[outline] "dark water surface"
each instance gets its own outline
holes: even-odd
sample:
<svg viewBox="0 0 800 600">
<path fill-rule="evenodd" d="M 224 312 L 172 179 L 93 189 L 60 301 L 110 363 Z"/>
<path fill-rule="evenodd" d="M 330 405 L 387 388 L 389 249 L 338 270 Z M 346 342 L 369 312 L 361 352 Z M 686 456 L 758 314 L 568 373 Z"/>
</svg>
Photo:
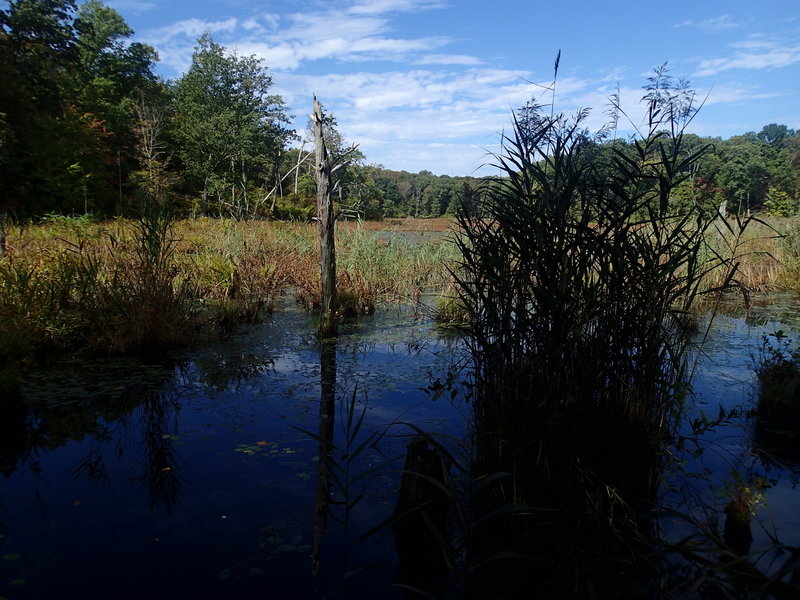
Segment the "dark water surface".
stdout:
<svg viewBox="0 0 800 600">
<path fill-rule="evenodd" d="M 752 541 L 748 558 L 764 573 L 773 574 L 789 557 L 781 545 L 800 547 L 800 432 L 760 423 L 751 413 L 757 404 L 758 388 L 754 367 L 759 360 L 762 337 L 780 329 L 790 336 L 795 350 L 800 344 L 800 298 L 795 294 L 781 294 L 758 299 L 748 311 L 734 310 L 735 316 L 717 314 L 709 332 L 703 356 L 699 357 L 693 385 L 694 397 L 687 407 L 682 433 L 690 435 L 690 422 L 705 414 L 710 421 L 718 418 L 720 407 L 734 415 L 697 437 L 698 444 L 687 443 L 686 458 L 696 449 L 702 452 L 696 457 L 689 458 L 684 469 L 666 475 L 673 491 L 665 491 L 665 504 L 697 520 L 689 526 L 680 519 L 666 528 L 667 537 L 675 540 L 697 532 L 697 524 L 722 539 L 725 526 L 724 509 L 744 483 L 753 494 L 753 517 L 750 522 Z"/>
<path fill-rule="evenodd" d="M 243 335 L 152 364 L 139 361 L 69 361 L 32 378 L 20 403 L 3 403 L 0 423 L 0 596 L 12 600 L 32 598 L 402 598 L 402 592 L 391 586 L 398 568 L 392 531 L 388 526 L 360 540 L 361 536 L 392 515 L 409 426 L 390 423 L 411 422 L 427 431 L 464 437 L 467 410 L 462 400 L 432 399 L 423 389 L 461 356 L 460 344 L 436 333 L 429 319 L 413 317 L 409 308 L 388 307 L 343 328 L 335 353 L 336 395 L 334 457 L 353 481 L 351 500 L 364 493 L 348 512 L 335 485 L 320 543 L 320 575 L 311 577 L 320 471 L 318 455 L 323 364 L 311 317 L 287 302 L 270 319 Z M 770 480 L 754 519 L 754 548 L 775 540 L 800 546 L 799 456 L 797 439 L 777 448 L 745 415 L 703 435 L 704 453 L 689 467 L 710 472 L 697 479 L 667 474 L 675 488 L 672 500 L 724 507 L 727 487 L 735 476 Z M 796 298 L 783 298 L 780 304 L 757 307 L 748 318 L 718 317 L 698 369 L 689 417 L 750 405 L 754 395 L 752 357 L 763 333 L 786 327 L 781 321 L 799 323 Z M 356 397 L 356 416 L 366 410 L 356 441 L 381 430 L 387 432 L 349 464 L 343 450 L 348 402 Z"/>
<path fill-rule="evenodd" d="M 287 302 L 268 322 L 225 342 L 156 365 L 133 361 L 93 362 L 73 361 L 35 378 L 25 391 L 25 401 L 3 415 L 0 490 L 0 596 L 13 600 L 27 598 L 345 598 L 401 595 L 389 585 L 397 568 L 390 527 L 360 541 L 356 538 L 391 515 L 408 428 L 398 424 L 351 465 L 351 477 L 378 466 L 377 471 L 354 485 L 354 495 L 364 487 L 366 494 L 350 512 L 347 533 L 338 521 L 345 517 L 342 506 L 332 505 L 322 541 L 319 576 L 312 580 L 311 565 L 318 470 L 318 442 L 299 429 L 316 434 L 320 426 L 320 349 L 310 317 Z M 431 403 L 424 391 L 431 373 L 443 373 L 458 348 L 432 333 L 430 321 L 415 320 L 407 308 L 386 308 L 343 329 L 336 354 L 335 444 L 343 442 L 343 411 L 355 393 L 358 411 L 367 408 L 358 440 L 394 421 L 410 421 L 429 431 L 463 432 L 465 420 L 446 398 Z M 342 573 L 374 565 L 345 579 Z"/>
</svg>

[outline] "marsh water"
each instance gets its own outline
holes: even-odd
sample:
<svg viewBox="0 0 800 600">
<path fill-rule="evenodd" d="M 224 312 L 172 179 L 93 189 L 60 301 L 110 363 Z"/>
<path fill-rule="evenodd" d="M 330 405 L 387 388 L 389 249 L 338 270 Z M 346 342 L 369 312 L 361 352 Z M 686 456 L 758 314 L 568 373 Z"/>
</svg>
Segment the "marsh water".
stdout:
<svg viewBox="0 0 800 600">
<path fill-rule="evenodd" d="M 438 332 L 424 309 L 391 305 L 343 326 L 337 344 L 322 353 L 311 316 L 286 299 L 270 318 L 242 333 L 195 350 L 148 360 L 66 360 L 30 377 L 20 401 L 0 403 L 0 596 L 12 600 L 31 598 L 401 598 L 403 592 L 395 586 L 399 564 L 392 527 L 384 524 L 393 514 L 406 444 L 415 426 L 431 434 L 467 439 L 469 407 L 457 386 L 440 395 L 431 392 L 465 353 L 456 335 Z M 699 361 L 684 434 L 693 418 L 743 406 L 741 413 L 700 436 L 703 451 L 665 487 L 678 503 L 684 495 L 704 506 L 722 506 L 732 480 L 762 478 L 769 482 L 753 522 L 754 550 L 779 541 L 800 546 L 799 445 L 791 433 L 760 430 L 746 414 L 754 396 L 753 359 L 763 334 L 779 329 L 796 332 L 800 309 L 797 297 L 783 297 L 754 307 L 747 316 L 717 316 Z M 332 423 L 334 476 L 320 468 L 319 448 Z M 326 385 L 335 400 L 325 408 Z M 763 553 L 764 569 L 775 557 Z M 319 572 L 312 578 L 312 563 L 319 561 Z"/>
</svg>

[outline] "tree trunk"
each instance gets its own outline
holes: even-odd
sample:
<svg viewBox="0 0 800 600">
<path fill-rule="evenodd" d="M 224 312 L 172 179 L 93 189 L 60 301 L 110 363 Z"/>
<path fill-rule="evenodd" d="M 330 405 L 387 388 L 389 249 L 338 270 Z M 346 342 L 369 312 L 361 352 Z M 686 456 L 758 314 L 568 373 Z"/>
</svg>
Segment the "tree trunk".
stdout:
<svg viewBox="0 0 800 600">
<path fill-rule="evenodd" d="M 335 312 L 337 300 L 336 279 L 335 243 L 334 234 L 334 216 L 332 194 L 332 169 L 323 135 L 323 118 L 321 106 L 314 96 L 314 107 L 313 120 L 315 136 L 317 195 L 317 201 L 321 258 L 321 314 L 318 335 L 323 338 L 336 334 Z"/>
</svg>

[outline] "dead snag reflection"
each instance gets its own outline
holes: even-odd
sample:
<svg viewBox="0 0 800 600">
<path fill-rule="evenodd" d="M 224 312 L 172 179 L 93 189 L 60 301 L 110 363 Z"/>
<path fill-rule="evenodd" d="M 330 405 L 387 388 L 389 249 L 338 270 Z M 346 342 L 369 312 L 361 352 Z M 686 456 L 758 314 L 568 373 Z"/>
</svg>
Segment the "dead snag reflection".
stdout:
<svg viewBox="0 0 800 600">
<path fill-rule="evenodd" d="M 317 437 L 318 445 L 318 469 L 312 555 L 312 576 L 316 577 L 319 573 L 322 538 L 324 534 L 330 497 L 330 454 L 333 447 L 335 416 L 335 404 L 337 377 L 336 354 L 338 341 L 334 338 L 322 340 L 320 358 L 320 376 L 321 384 L 319 433 Z"/>
</svg>

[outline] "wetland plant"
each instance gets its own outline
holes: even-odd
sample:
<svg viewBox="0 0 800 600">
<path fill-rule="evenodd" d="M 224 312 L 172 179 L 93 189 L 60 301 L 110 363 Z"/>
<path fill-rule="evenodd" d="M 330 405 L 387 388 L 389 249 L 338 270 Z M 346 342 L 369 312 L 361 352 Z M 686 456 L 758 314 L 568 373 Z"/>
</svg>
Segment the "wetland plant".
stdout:
<svg viewBox="0 0 800 600">
<path fill-rule="evenodd" d="M 592 134 L 586 127 L 587 110 L 568 116 L 532 102 L 513 115 L 513 126 L 494 165 L 505 175 L 482 191 L 480 205 L 460 212 L 457 242 L 462 258 L 453 275 L 471 326 L 467 341 L 472 361 L 475 476 L 504 472 L 512 475 L 475 499 L 479 516 L 506 504 L 540 506 L 558 511 L 543 518 L 540 513 L 512 514 L 481 532 L 472 548 L 477 558 L 505 551 L 536 558 L 523 570 L 515 559 L 494 565 L 492 575 L 510 595 L 533 586 L 556 593 L 584 595 L 597 587 L 657 581 L 654 563 L 641 559 L 648 551 L 653 525 L 642 516 L 653 505 L 664 445 L 674 431 L 687 392 L 687 359 L 693 335 L 684 325 L 699 297 L 735 285 L 735 251 L 728 255 L 705 243 L 710 233 L 721 227 L 738 240 L 748 223 L 699 209 L 670 210 L 670 194 L 709 147 L 684 149 L 684 130 L 696 112 L 693 93 L 685 84 L 674 81 L 662 66 L 649 79 L 643 99 L 646 121 L 624 150 L 606 141 L 616 130 L 610 126 Z M 626 116 L 616 99 L 612 99 L 615 120 Z M 708 286 L 709 274 L 723 272 L 719 285 Z"/>
</svg>

